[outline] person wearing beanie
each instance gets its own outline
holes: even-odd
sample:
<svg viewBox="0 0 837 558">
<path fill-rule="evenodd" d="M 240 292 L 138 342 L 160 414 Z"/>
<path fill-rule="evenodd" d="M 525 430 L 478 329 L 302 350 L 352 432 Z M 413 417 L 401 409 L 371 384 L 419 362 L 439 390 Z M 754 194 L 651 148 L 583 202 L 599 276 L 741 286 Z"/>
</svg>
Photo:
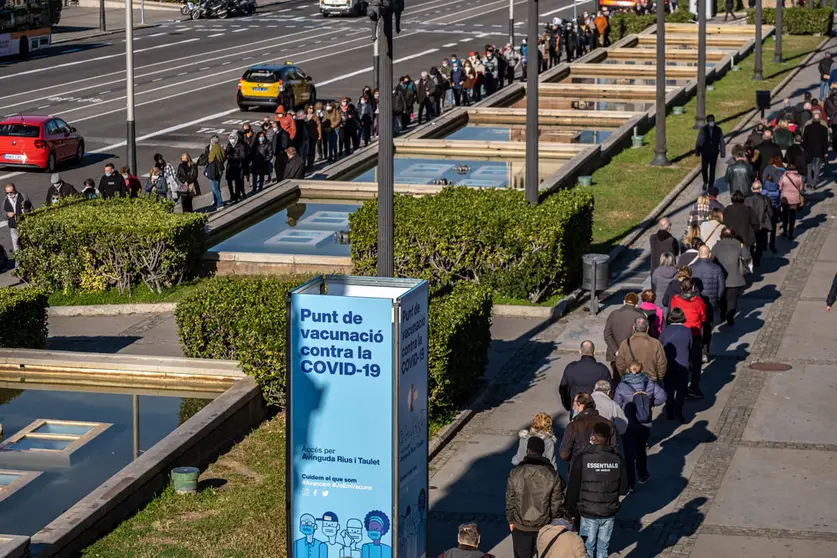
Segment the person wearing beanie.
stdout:
<svg viewBox="0 0 837 558">
<path fill-rule="evenodd" d="M 614 378 L 618 381 L 618 373 L 615 363 L 620 344 L 633 334 L 633 326 L 635 319 L 645 315 L 635 308 L 639 303 L 639 296 L 635 293 L 628 293 L 624 298 L 624 305 L 620 308 L 612 312 L 608 317 L 605 324 L 604 337 L 607 346 L 606 357 L 607 361 L 611 363 L 611 367 L 614 372 Z"/>
<path fill-rule="evenodd" d="M 51 184 L 47 191 L 45 205 L 49 205 L 57 203 L 61 200 L 71 196 L 77 196 L 79 193 L 74 186 L 68 183 L 64 182 L 59 173 L 53 173 L 51 176 Z"/>
<path fill-rule="evenodd" d="M 538 534 L 541 528 L 549 524 L 558 514 L 564 502 L 564 482 L 548 459 L 544 458 L 545 442 L 540 436 L 530 436 L 527 442 L 527 456 L 509 472 L 506 491 L 506 517 L 512 536 L 513 554 L 514 558 L 532 558 L 535 553 Z"/>
</svg>

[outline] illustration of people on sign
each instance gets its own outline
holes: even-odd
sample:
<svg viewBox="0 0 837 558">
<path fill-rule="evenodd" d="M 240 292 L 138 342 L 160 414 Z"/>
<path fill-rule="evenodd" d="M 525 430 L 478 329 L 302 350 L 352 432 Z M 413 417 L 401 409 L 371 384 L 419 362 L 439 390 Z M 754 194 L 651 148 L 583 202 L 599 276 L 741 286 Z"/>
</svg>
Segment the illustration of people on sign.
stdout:
<svg viewBox="0 0 837 558">
<path fill-rule="evenodd" d="M 371 543 L 367 543 L 362 546 L 361 558 L 392 558 L 392 551 L 391 547 L 386 545 L 381 542 L 384 535 L 389 531 L 390 525 L 389 519 L 384 512 L 377 510 L 373 510 L 366 515 L 364 522 L 368 537 L 373 541 Z"/>
<path fill-rule="evenodd" d="M 299 557 L 328 558 L 328 546 L 322 541 L 314 538 L 314 534 L 317 528 L 317 521 L 313 515 L 309 514 L 303 514 L 299 520 L 299 530 L 304 536 L 294 541 L 294 556 Z"/>
<path fill-rule="evenodd" d="M 418 504 L 419 513 L 417 514 L 416 535 L 416 542 L 417 548 L 416 555 L 419 556 L 424 552 L 427 538 L 426 509 L 426 492 L 424 488 L 419 491 Z"/>
<path fill-rule="evenodd" d="M 363 537 L 363 523 L 358 519 L 348 519 L 346 524 L 346 528 L 340 533 L 343 540 L 343 545 L 340 551 L 340 558 L 361 558 L 362 554 L 359 544 Z"/>
<path fill-rule="evenodd" d="M 341 550 L 343 545 L 337 541 L 337 536 L 340 530 L 340 525 L 337 515 L 333 512 L 327 512 L 318 520 L 321 524 L 321 529 L 322 533 L 327 539 L 324 544 L 328 546 L 328 558 L 342 558 Z"/>
<path fill-rule="evenodd" d="M 398 541 L 399 557 L 408 558 L 412 558 L 414 554 L 412 546 L 414 532 L 413 527 L 413 519 L 410 506 L 407 506 L 404 516 L 401 518 Z"/>
</svg>

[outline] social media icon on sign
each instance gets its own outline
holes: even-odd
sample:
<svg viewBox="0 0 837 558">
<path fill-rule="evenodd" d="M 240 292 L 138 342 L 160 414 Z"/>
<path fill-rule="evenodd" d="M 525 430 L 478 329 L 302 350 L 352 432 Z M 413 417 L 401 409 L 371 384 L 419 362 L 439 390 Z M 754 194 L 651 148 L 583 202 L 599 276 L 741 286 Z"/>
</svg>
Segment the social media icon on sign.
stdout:
<svg viewBox="0 0 837 558">
<path fill-rule="evenodd" d="M 316 497 L 318 495 L 318 491 L 316 488 L 314 491 L 314 496 Z"/>
<path fill-rule="evenodd" d="M 308 488 L 304 488 L 302 491 L 302 496 L 309 496 L 310 492 Z"/>
<path fill-rule="evenodd" d="M 325 497 L 327 497 L 329 493 L 329 491 L 325 490 L 322 491 L 322 496 Z"/>
</svg>

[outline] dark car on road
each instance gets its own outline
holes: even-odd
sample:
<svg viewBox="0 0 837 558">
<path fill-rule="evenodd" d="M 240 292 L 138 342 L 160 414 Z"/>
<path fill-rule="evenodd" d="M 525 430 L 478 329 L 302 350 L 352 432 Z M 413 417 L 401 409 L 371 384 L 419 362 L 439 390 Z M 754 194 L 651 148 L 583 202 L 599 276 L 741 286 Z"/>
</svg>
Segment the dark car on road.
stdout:
<svg viewBox="0 0 837 558">
<path fill-rule="evenodd" d="M 312 78 L 304 73 L 299 67 L 292 64 L 283 65 L 260 65 L 249 68 L 238 82 L 237 103 L 240 109 L 245 111 L 253 107 L 262 107 L 274 110 L 281 105 L 287 110 L 294 109 L 303 104 L 316 101 L 316 89 Z"/>
</svg>

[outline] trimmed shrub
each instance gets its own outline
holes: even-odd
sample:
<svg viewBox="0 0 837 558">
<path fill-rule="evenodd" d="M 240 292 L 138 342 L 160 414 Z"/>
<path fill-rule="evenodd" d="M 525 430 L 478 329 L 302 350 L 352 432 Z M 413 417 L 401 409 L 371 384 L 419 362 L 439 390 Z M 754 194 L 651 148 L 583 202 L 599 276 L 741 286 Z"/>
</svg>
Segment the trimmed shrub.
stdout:
<svg viewBox="0 0 837 558">
<path fill-rule="evenodd" d="M 50 22 L 52 26 L 56 26 L 60 22 L 63 6 L 63 0 L 49 0 L 50 12 Z"/>
<path fill-rule="evenodd" d="M 666 22 L 671 23 L 690 23 L 696 20 L 696 15 L 691 12 L 686 8 L 681 7 L 666 16 Z"/>
<path fill-rule="evenodd" d="M 41 349 L 45 348 L 48 334 L 47 319 L 48 298 L 45 292 L 36 288 L 20 288 L 2 287 L 0 291 L 0 346 L 8 348 L 18 348 Z"/>
<path fill-rule="evenodd" d="M 428 280 L 434 290 L 465 281 L 479 283 L 504 296 L 538 302 L 577 282 L 580 277 L 581 257 L 592 241 L 593 196 L 588 191 L 579 188 L 563 191 L 547 197 L 537 205 L 527 205 L 523 192 L 504 189 L 478 189 L 449 186 L 437 195 L 420 198 L 397 196 L 395 202 L 395 275 L 403 277 L 418 277 Z M 355 273 L 359 275 L 375 275 L 377 255 L 377 200 L 370 200 L 350 217 L 351 254 Z"/>
<path fill-rule="evenodd" d="M 286 392 L 286 299 L 288 292 L 311 277 L 295 276 L 240 277 L 217 277 L 203 283 L 177 306 L 175 314 L 182 347 L 187 357 L 238 360 L 245 372 L 260 383 L 265 400 L 274 405 L 284 405 Z M 484 372 L 490 340 L 491 310 L 492 304 L 490 291 L 478 285 L 462 284 L 452 289 L 449 294 L 434 296 L 429 303 L 428 332 L 429 416 L 437 422 L 448 419 L 455 413 L 458 404 L 468 396 Z"/>
<path fill-rule="evenodd" d="M 491 313 L 493 304 L 491 291 L 478 285 L 459 283 L 449 295 L 434 297 L 429 305 L 428 328 L 428 392 L 430 421 L 440 426 L 452 419 L 459 407 L 474 391 L 486 368 L 491 340 Z"/>
<path fill-rule="evenodd" d="M 160 292 L 187 277 L 190 265 L 203 251 L 203 228 L 208 217 L 197 213 L 175 214 L 171 203 L 140 199 L 83 200 L 76 198 L 57 205 L 43 208 L 21 218 L 19 228 L 21 249 L 16 256 L 19 276 L 29 283 L 51 291 L 75 291 L 100 292 L 114 287 L 122 294 L 129 294 L 134 286 L 142 282 L 152 291 Z"/>
<path fill-rule="evenodd" d="M 831 32 L 833 11 L 832 7 L 810 9 L 793 7 L 783 9 L 783 34 L 794 35 L 825 35 Z M 762 23 L 769 25 L 775 25 L 775 8 L 763 8 Z M 755 10 L 747 9 L 747 21 L 750 25 L 755 23 Z"/>
<path fill-rule="evenodd" d="M 654 25 L 656 21 L 656 15 L 638 15 L 631 13 L 614 13 L 610 19 L 610 40 L 614 42 L 628 35 L 633 34 L 640 33 L 648 27 Z"/>
<path fill-rule="evenodd" d="M 274 405 L 284 404 L 286 382 L 285 375 L 286 299 L 288 292 L 311 277 L 268 276 L 262 277 L 217 277 L 202 283 L 176 307 L 175 316 L 182 348 L 186 357 L 239 360 L 244 372 L 255 378 L 261 386 L 265 400 Z"/>
</svg>

